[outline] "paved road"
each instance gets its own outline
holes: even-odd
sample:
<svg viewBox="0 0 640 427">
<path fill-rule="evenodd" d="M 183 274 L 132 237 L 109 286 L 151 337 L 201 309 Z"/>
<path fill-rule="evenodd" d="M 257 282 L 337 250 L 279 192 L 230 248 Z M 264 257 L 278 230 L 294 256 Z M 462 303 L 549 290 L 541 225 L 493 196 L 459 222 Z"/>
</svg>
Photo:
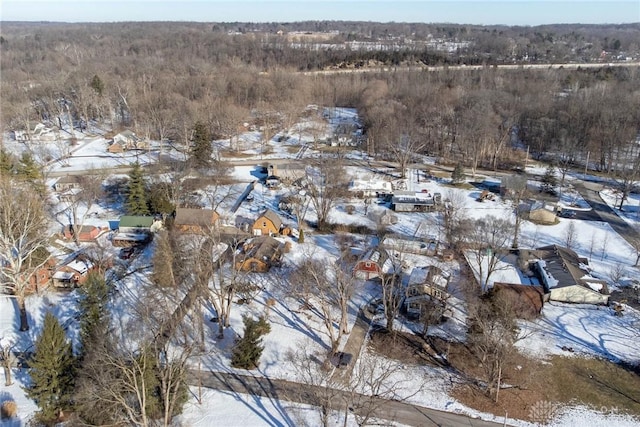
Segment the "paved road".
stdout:
<svg viewBox="0 0 640 427">
<path fill-rule="evenodd" d="M 630 244 L 634 247 L 636 242 L 640 242 L 640 234 L 632 227 L 615 213 L 600 197 L 599 192 L 602 188 L 602 184 L 596 184 L 588 182 L 578 182 L 573 185 L 582 196 L 592 207 L 592 215 L 596 215 L 600 221 L 606 222 L 610 224 L 612 228 Z"/>
<path fill-rule="evenodd" d="M 197 387 L 200 383 L 204 387 L 235 394 L 239 393 L 262 396 L 274 399 L 317 405 L 326 399 L 331 402 L 331 407 L 337 410 L 348 407 L 352 411 L 362 414 L 368 412 L 379 418 L 412 426 L 429 427 L 433 426 L 452 427 L 497 427 L 505 424 L 490 422 L 472 418 L 457 414 L 439 411 L 398 401 L 373 398 L 362 395 L 354 395 L 338 390 L 324 388 L 282 380 L 220 372 L 189 370 L 187 381 L 189 385 Z"/>
</svg>

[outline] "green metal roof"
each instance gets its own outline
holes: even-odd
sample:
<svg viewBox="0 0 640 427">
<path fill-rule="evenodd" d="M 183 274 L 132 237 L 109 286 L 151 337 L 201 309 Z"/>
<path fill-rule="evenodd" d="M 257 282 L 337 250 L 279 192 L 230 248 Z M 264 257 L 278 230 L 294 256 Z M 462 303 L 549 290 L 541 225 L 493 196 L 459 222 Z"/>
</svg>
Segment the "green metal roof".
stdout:
<svg viewBox="0 0 640 427">
<path fill-rule="evenodd" d="M 119 223 L 119 227 L 146 228 L 151 227 L 154 221 L 154 217 L 150 216 L 122 216 Z"/>
</svg>

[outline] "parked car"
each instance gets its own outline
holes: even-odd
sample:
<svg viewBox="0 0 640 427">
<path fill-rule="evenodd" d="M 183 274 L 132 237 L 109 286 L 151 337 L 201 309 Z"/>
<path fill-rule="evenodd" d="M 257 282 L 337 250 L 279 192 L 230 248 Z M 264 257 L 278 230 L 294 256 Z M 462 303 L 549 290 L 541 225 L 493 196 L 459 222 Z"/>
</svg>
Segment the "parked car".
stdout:
<svg viewBox="0 0 640 427">
<path fill-rule="evenodd" d="M 128 260 L 129 259 L 133 256 L 135 252 L 135 248 L 133 247 L 125 247 L 120 250 L 119 254 L 119 258 L 124 260 Z"/>
<path fill-rule="evenodd" d="M 562 209 L 559 214 L 560 217 L 567 218 L 575 218 L 576 214 L 576 211 L 574 210 L 566 209 Z"/>
</svg>

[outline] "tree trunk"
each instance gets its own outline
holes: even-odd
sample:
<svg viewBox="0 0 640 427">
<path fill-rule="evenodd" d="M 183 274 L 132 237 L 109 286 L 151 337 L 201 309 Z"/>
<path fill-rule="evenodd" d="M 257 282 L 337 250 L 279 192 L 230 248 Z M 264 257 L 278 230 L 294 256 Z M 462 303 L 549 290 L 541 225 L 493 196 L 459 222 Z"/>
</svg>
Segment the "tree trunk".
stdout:
<svg viewBox="0 0 640 427">
<path fill-rule="evenodd" d="M 341 307 L 342 312 L 341 314 L 340 323 L 339 327 L 341 334 L 349 334 L 348 323 L 348 315 L 347 308 L 346 304 Z"/>
<path fill-rule="evenodd" d="M 26 308 L 24 297 L 18 297 L 17 300 L 19 310 L 20 322 L 20 326 L 19 331 L 23 332 L 29 330 L 29 326 Z"/>
<path fill-rule="evenodd" d="M 222 339 L 224 338 L 224 327 L 223 316 L 220 316 L 218 320 L 218 334 L 217 338 Z"/>
<path fill-rule="evenodd" d="M 9 361 L 5 361 L 3 366 L 4 370 L 5 380 L 5 386 L 9 386 L 12 385 L 11 369 Z"/>
<path fill-rule="evenodd" d="M 386 329 L 390 332 L 394 331 L 393 330 L 394 320 L 394 316 L 391 315 L 386 317 Z"/>
<path fill-rule="evenodd" d="M 521 219 L 518 213 L 518 203 L 516 203 L 516 215 L 514 231 L 514 238 L 512 244 L 512 248 L 517 249 L 518 247 L 518 239 L 520 231 Z"/>
</svg>

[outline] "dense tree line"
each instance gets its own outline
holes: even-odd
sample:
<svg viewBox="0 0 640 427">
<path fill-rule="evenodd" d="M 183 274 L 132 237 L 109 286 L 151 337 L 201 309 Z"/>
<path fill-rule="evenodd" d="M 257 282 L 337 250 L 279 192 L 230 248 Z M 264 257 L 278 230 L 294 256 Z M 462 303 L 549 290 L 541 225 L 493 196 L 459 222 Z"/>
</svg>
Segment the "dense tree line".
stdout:
<svg viewBox="0 0 640 427">
<path fill-rule="evenodd" d="M 479 71 L 447 70 L 432 72 L 349 73 L 330 75 L 305 75 L 296 71 L 318 68 L 376 64 L 457 64 L 462 57 L 435 51 L 406 49 L 365 51 L 293 49 L 276 31 L 335 31 L 336 42 L 350 29 L 345 39 L 364 40 L 393 40 L 401 35 L 415 37 L 448 37 L 453 40 L 473 39 L 476 47 L 466 53 L 469 63 L 486 63 L 488 57 L 498 58 L 500 36 L 528 39 L 527 52 L 550 52 L 559 45 L 576 52 L 578 42 L 600 52 L 604 48 L 635 49 L 627 36 L 639 32 L 637 26 L 587 26 L 495 27 L 395 25 L 328 23 L 270 24 L 129 23 L 105 24 L 8 24 L 3 27 L 2 60 L 2 131 L 23 128 L 29 121 L 38 120 L 55 125 L 75 123 L 79 130 L 87 122 L 112 131 L 130 127 L 140 136 L 169 141 L 188 155 L 193 152 L 194 137 L 206 132 L 211 139 L 234 138 L 243 130 L 242 123 L 254 123 L 266 130 L 290 127 L 308 104 L 357 107 L 365 125 L 367 152 L 392 157 L 404 166 L 413 160 L 407 153 L 430 154 L 448 162 L 464 161 L 466 166 L 496 168 L 519 163 L 527 146 L 533 156 L 550 157 L 561 167 L 586 161 L 587 152 L 594 167 L 609 172 L 622 169 L 619 164 L 628 158 L 629 145 L 638 130 L 638 95 L 637 68 L 606 67 L 580 70 L 502 70 L 489 66 Z M 479 48 L 484 36 L 496 46 Z"/>
</svg>

